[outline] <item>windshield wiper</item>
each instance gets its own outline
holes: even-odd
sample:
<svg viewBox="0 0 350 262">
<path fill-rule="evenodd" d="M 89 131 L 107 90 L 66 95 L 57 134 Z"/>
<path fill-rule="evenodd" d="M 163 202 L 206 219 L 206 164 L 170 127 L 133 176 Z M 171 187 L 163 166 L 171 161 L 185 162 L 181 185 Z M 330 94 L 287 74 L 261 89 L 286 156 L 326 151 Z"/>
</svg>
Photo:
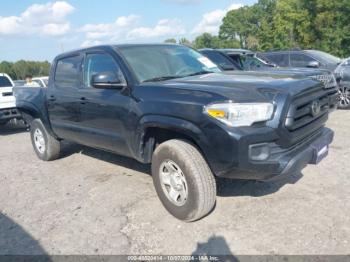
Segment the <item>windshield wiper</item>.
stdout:
<svg viewBox="0 0 350 262">
<path fill-rule="evenodd" d="M 200 72 L 192 73 L 181 77 L 189 77 L 193 76 L 202 75 L 214 73 L 213 71 L 198 71 Z"/>
<path fill-rule="evenodd" d="M 173 79 L 180 78 L 180 76 L 159 76 L 161 77 L 157 77 L 145 80 L 142 82 L 156 82 L 169 80 Z"/>
<path fill-rule="evenodd" d="M 162 76 L 149 79 L 142 81 L 145 82 L 156 82 L 169 80 L 174 79 L 183 78 L 193 76 L 199 75 L 203 75 L 213 73 L 215 72 L 209 71 L 198 71 L 200 72 L 192 73 L 187 75 L 177 76 Z"/>
</svg>

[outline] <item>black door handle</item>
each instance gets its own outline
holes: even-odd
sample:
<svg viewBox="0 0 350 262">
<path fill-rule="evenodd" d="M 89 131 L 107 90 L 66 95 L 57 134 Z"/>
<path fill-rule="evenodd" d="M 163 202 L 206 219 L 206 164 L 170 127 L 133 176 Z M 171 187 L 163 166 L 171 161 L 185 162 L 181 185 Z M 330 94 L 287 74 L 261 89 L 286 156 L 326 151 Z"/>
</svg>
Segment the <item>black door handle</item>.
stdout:
<svg viewBox="0 0 350 262">
<path fill-rule="evenodd" d="M 51 95 L 49 99 L 49 101 L 53 102 L 56 101 L 56 97 L 52 95 Z"/>
<path fill-rule="evenodd" d="M 87 99 L 85 97 L 81 97 L 80 100 L 81 100 L 81 104 L 84 105 Z"/>
</svg>

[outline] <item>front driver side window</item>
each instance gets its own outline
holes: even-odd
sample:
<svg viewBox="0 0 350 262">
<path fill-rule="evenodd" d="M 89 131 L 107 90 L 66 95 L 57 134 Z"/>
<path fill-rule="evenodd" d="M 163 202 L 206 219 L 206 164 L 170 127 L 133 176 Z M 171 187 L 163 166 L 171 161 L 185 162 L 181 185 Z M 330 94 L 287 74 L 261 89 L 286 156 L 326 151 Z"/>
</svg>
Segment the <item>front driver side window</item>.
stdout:
<svg viewBox="0 0 350 262">
<path fill-rule="evenodd" d="M 95 53 L 97 54 L 87 54 L 84 67 L 84 81 L 85 87 L 91 87 L 91 81 L 93 76 L 98 74 L 109 73 L 116 74 L 116 75 L 122 82 L 126 83 L 125 79 L 123 75 L 119 66 L 112 56 L 108 55 L 110 54 L 100 53 L 101 54 Z"/>
</svg>

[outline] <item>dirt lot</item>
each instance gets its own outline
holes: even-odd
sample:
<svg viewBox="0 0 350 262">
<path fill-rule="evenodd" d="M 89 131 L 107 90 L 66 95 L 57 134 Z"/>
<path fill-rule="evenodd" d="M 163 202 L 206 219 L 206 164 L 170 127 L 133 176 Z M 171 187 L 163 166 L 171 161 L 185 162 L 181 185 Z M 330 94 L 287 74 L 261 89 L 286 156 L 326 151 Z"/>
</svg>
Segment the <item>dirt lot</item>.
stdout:
<svg viewBox="0 0 350 262">
<path fill-rule="evenodd" d="M 278 183 L 262 183 L 220 180 L 220 189 L 216 208 L 212 214 L 199 222 L 186 224 L 176 220 L 167 213 L 161 205 L 155 193 L 148 167 L 131 160 L 100 151 L 74 145 L 66 145 L 63 158 L 54 162 L 46 163 L 38 160 L 32 149 L 28 133 L 21 128 L 8 126 L 0 130 L 0 254 L 196 254 L 200 253 L 241 255 L 250 254 L 350 254 L 350 111 L 337 111 L 332 116 L 328 126 L 336 131 L 336 138 L 328 158 L 318 166 L 308 166 L 301 175 L 296 175 Z"/>
</svg>

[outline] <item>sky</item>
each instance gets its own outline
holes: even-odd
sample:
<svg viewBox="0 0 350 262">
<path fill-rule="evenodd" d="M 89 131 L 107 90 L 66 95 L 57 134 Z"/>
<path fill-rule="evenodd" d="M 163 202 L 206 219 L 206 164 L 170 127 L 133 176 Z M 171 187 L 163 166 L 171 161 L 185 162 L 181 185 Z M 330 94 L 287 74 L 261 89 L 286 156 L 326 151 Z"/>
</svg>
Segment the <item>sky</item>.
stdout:
<svg viewBox="0 0 350 262">
<path fill-rule="evenodd" d="M 221 22 L 227 11 L 239 8 L 244 5 L 251 5 L 258 0 L 114 0 L 67 0 L 63 1 L 27 0 L 20 1 L 2 1 L 0 11 L 0 60 L 15 61 L 22 59 L 29 60 L 50 61 L 58 54 L 70 50 L 99 44 L 140 43 L 162 42 L 166 39 L 171 38 L 179 39 L 185 37 L 190 40 L 205 32 L 217 34 Z"/>
</svg>

